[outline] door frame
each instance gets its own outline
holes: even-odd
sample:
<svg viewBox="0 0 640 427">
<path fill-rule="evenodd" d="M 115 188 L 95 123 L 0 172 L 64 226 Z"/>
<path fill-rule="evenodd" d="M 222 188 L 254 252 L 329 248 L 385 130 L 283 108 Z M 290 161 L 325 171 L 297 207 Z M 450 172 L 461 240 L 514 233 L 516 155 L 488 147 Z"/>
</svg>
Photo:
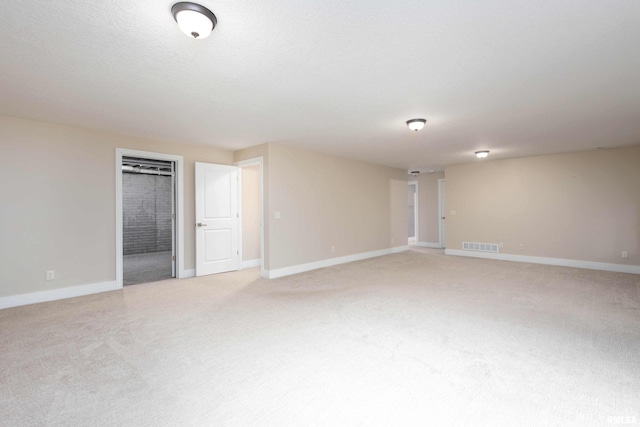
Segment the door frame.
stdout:
<svg viewBox="0 0 640 427">
<path fill-rule="evenodd" d="M 445 238 L 446 238 L 445 234 L 446 230 L 445 221 L 446 214 L 443 199 L 445 190 L 443 190 L 445 182 L 445 179 L 438 179 L 438 210 L 439 238 L 439 242 L 440 248 L 445 248 Z"/>
<path fill-rule="evenodd" d="M 184 200 L 183 188 L 184 182 L 183 176 L 184 170 L 184 161 L 182 156 L 128 149 L 120 148 L 116 148 L 115 170 L 116 186 L 115 202 L 116 228 L 116 282 L 117 288 L 123 288 L 123 206 L 122 157 L 136 157 L 157 160 L 174 161 L 175 165 L 176 217 L 174 225 L 176 235 L 174 241 L 177 246 L 175 249 L 176 257 L 176 278 L 182 278 L 194 276 L 184 269 Z"/>
<path fill-rule="evenodd" d="M 415 185 L 414 204 L 414 244 L 417 245 L 419 241 L 419 196 L 418 192 L 419 188 L 419 184 L 418 180 L 412 180 L 408 182 L 408 186 Z"/>
<path fill-rule="evenodd" d="M 260 260 L 261 276 L 266 278 L 265 267 L 265 248 L 264 229 L 265 225 L 264 210 L 264 163 L 263 156 L 253 158 L 247 159 L 242 161 L 234 162 L 234 166 L 241 168 L 247 166 L 259 165 L 259 187 L 260 225 Z M 243 254 L 242 243 L 242 181 L 242 173 L 240 173 L 239 188 L 240 195 L 239 199 L 240 207 L 240 241 L 239 245 L 240 251 L 240 269 L 242 269 L 242 258 Z"/>
</svg>

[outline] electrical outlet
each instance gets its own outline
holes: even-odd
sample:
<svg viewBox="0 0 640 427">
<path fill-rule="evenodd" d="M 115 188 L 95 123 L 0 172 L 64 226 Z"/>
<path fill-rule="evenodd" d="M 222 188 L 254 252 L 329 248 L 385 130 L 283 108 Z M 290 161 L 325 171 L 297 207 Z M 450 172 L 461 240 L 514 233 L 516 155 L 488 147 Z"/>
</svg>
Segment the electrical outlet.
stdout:
<svg viewBox="0 0 640 427">
<path fill-rule="evenodd" d="M 55 280 L 55 271 L 51 270 L 52 271 L 46 271 L 46 280 Z"/>
<path fill-rule="evenodd" d="M 500 242 L 499 244 L 499 248 L 504 248 L 504 243 Z"/>
<path fill-rule="evenodd" d="M 520 250 L 524 250 L 524 244 L 522 243 L 520 243 L 519 248 Z"/>
<path fill-rule="evenodd" d="M 624 259 L 628 259 L 628 252 L 626 251 L 622 251 L 621 253 L 621 257 Z"/>
<path fill-rule="evenodd" d="M 335 252 L 335 246 L 331 246 L 331 252 Z"/>
</svg>

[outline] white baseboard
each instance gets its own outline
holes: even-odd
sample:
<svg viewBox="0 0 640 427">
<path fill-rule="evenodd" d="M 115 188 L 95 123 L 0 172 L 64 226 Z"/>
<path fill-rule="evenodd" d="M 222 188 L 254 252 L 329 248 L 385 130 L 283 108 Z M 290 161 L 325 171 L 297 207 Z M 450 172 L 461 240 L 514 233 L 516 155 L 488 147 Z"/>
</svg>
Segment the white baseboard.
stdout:
<svg viewBox="0 0 640 427">
<path fill-rule="evenodd" d="M 120 289 L 116 281 L 108 281 L 99 283 L 89 284 L 56 289 L 4 297 L 0 297 L 0 309 L 1 309 L 51 301 L 64 299 L 104 292 Z"/>
<path fill-rule="evenodd" d="M 350 262 L 357 261 L 404 251 L 409 250 L 409 245 L 403 246 L 369 252 L 356 254 L 340 257 L 327 259 L 310 263 L 297 265 L 273 270 L 265 270 L 263 276 L 270 279 L 282 277 L 322 268 L 333 266 Z"/>
<path fill-rule="evenodd" d="M 500 260 L 540 264 L 597 270 L 635 274 L 640 274 L 640 266 L 597 262 L 556 258 L 496 253 L 490 253 L 470 251 L 454 249 L 446 249 L 445 254 L 449 255 L 473 257 L 479 258 Z"/>
<path fill-rule="evenodd" d="M 259 258 L 257 259 L 255 259 L 242 261 L 242 269 L 249 268 L 260 267 L 261 263 L 261 259 Z"/>
<path fill-rule="evenodd" d="M 182 270 L 180 275 L 179 278 L 181 279 L 194 277 L 196 276 L 196 272 L 195 269 L 189 269 L 187 270 Z"/>
<path fill-rule="evenodd" d="M 435 248 L 442 249 L 442 247 L 439 242 L 417 242 L 417 244 L 416 245 L 420 247 Z"/>
</svg>

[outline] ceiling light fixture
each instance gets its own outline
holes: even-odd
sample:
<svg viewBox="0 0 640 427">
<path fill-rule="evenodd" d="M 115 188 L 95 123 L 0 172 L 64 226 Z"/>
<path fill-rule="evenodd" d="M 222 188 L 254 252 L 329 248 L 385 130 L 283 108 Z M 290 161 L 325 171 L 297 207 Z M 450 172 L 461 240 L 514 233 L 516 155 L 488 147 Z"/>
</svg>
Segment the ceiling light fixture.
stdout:
<svg viewBox="0 0 640 427">
<path fill-rule="evenodd" d="M 217 24 L 217 18 L 210 10 L 198 4 L 189 2 L 181 2 L 173 5 L 171 9 L 172 14 L 181 30 L 187 35 L 196 39 L 203 39 L 208 37 Z"/>
<path fill-rule="evenodd" d="M 481 159 L 485 158 L 489 155 L 489 151 L 488 150 L 484 150 L 482 151 L 476 151 L 475 153 L 476 157 Z"/>
<path fill-rule="evenodd" d="M 406 123 L 410 129 L 416 131 L 416 132 L 420 130 L 424 127 L 427 120 L 425 119 L 421 119 L 417 118 L 419 119 L 412 119 L 407 121 Z"/>
</svg>

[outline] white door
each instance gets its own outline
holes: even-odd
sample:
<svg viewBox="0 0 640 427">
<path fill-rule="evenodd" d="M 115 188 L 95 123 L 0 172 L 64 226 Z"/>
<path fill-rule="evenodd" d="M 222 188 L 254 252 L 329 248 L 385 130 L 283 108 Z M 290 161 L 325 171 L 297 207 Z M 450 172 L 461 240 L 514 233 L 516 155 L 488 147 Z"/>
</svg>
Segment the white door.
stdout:
<svg viewBox="0 0 640 427">
<path fill-rule="evenodd" d="M 221 165 L 195 162 L 196 176 L 196 276 L 239 270 L 239 209 L 238 186 L 238 167 Z"/>
</svg>

